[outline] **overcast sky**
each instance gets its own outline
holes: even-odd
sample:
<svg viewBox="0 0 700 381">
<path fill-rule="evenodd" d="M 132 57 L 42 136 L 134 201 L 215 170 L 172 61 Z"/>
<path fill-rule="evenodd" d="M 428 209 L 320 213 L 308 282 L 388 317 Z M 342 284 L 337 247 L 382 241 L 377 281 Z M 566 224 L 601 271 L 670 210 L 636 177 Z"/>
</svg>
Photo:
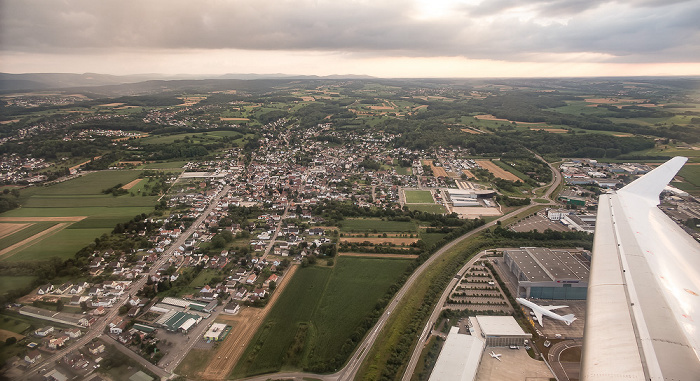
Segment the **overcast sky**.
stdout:
<svg viewBox="0 0 700 381">
<path fill-rule="evenodd" d="M 283 73 L 292 74 L 363 74 L 385 77 L 595 76 L 610 75 L 700 75 L 700 0 L 341 0 L 0 0 L 0 71 L 13 73 L 34 72 L 94 72 L 112 74 L 162 73 L 167 74 Z"/>
</svg>

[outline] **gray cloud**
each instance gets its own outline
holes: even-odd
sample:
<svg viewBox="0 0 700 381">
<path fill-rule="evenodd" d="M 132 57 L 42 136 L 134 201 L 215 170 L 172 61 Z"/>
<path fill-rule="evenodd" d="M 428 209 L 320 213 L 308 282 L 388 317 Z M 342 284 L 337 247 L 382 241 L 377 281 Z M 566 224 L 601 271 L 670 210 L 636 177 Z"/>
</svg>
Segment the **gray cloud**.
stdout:
<svg viewBox="0 0 700 381">
<path fill-rule="evenodd" d="M 415 18 L 418 9 L 401 0 L 377 1 L 345 1 L 203 0 L 199 1 L 169 0 L 138 1 L 134 0 L 0 0 L 0 49 L 13 52 L 50 53 L 108 52 L 123 49 L 142 49 L 147 51 L 189 49 L 304 50 L 325 51 L 342 51 L 358 54 L 421 56 L 457 56 L 511 60 L 535 60 L 538 53 L 600 53 L 614 56 L 613 62 L 694 62 L 700 60 L 700 1 L 636 0 L 621 2 L 602 0 L 486 0 L 476 6 L 462 6 L 445 18 Z M 525 21 L 504 17 L 502 12 L 524 6 L 533 11 L 537 17 L 568 18 L 567 22 L 542 25 L 531 20 Z M 605 6 L 618 5 L 619 12 L 607 15 Z M 480 19 L 489 16 L 493 21 L 487 23 Z"/>
</svg>

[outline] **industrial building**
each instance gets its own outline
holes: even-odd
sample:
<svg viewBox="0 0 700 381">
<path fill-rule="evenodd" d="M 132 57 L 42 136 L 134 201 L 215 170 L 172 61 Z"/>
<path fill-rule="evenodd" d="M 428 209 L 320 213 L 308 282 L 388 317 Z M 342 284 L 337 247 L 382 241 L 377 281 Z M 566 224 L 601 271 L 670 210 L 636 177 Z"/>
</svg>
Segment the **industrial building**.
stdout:
<svg viewBox="0 0 700 381">
<path fill-rule="evenodd" d="M 492 197 L 496 193 L 492 190 L 461 189 L 446 189 L 445 192 L 449 202 L 455 207 L 462 207 L 483 206 L 479 201 L 480 198 Z"/>
<path fill-rule="evenodd" d="M 226 324 L 218 323 L 214 323 L 203 336 L 205 340 L 210 341 L 219 341 L 223 340 L 226 327 Z"/>
<path fill-rule="evenodd" d="M 573 300 L 585 300 L 587 296 L 587 290 L 590 266 L 590 254 L 585 251 L 553 250 L 545 248 L 521 248 L 504 251 L 504 263 L 517 279 L 517 288 L 516 297 L 544 299 Z"/>
<path fill-rule="evenodd" d="M 483 338 L 486 347 L 522 346 L 528 340 L 532 338 L 532 334 L 524 332 L 513 316 L 477 316 L 469 318 L 470 330 L 473 336 Z"/>
<path fill-rule="evenodd" d="M 480 363 L 484 346 L 484 342 L 480 337 L 476 336 L 458 333 L 460 327 L 452 327 L 445 342 L 429 379 L 431 381 L 451 380 L 468 381 L 474 380 Z"/>
</svg>

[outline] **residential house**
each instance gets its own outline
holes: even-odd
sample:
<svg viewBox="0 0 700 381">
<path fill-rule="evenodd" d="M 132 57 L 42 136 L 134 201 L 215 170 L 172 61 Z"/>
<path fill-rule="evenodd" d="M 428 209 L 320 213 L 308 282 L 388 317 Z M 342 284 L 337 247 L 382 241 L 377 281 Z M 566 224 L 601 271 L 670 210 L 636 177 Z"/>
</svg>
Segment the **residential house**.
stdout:
<svg viewBox="0 0 700 381">
<path fill-rule="evenodd" d="M 45 326 L 45 327 L 35 330 L 34 334 L 37 336 L 44 337 L 45 337 L 51 333 L 55 330 L 53 326 Z"/>
<path fill-rule="evenodd" d="M 40 358 L 41 360 L 41 354 L 38 350 L 34 349 L 35 350 L 30 350 L 24 358 L 25 361 L 31 364 L 32 364 L 36 363 Z"/>
<path fill-rule="evenodd" d="M 65 331 L 65 332 L 69 337 L 73 339 L 78 338 L 81 336 L 82 336 L 82 331 L 78 328 L 72 328 Z"/>
<path fill-rule="evenodd" d="M 238 303 L 231 301 L 224 307 L 224 313 L 231 314 L 237 314 L 240 310 L 240 306 Z"/>
<path fill-rule="evenodd" d="M 48 347 L 51 349 L 58 349 L 63 348 L 68 340 L 70 340 L 70 337 L 66 335 L 62 335 L 58 337 L 50 340 L 49 339 Z"/>
<path fill-rule="evenodd" d="M 40 295 L 45 295 L 49 293 L 54 290 L 54 286 L 52 284 L 48 283 L 39 287 L 38 291 L 37 289 L 37 294 Z"/>
<path fill-rule="evenodd" d="M 100 341 L 94 341 L 87 345 L 88 350 L 91 354 L 96 355 L 104 352 L 105 350 L 105 344 Z"/>
<path fill-rule="evenodd" d="M 279 276 L 275 274 L 272 274 L 266 281 L 265 279 L 264 285 L 265 287 L 269 287 L 270 283 L 273 282 L 277 283 Z"/>
</svg>

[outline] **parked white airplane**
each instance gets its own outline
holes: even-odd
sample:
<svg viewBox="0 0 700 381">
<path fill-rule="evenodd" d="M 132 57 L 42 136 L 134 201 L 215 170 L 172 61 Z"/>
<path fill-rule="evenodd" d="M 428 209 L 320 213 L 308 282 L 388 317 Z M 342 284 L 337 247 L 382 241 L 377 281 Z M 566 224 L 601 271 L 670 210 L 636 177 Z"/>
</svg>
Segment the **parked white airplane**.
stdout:
<svg viewBox="0 0 700 381">
<path fill-rule="evenodd" d="M 498 361 L 502 361 L 500 357 L 503 354 L 495 354 L 495 352 L 493 351 L 491 351 L 490 354 L 491 357 L 497 359 Z"/>
<path fill-rule="evenodd" d="M 569 306 L 564 305 L 560 306 L 540 306 L 527 300 L 523 298 L 516 298 L 516 301 L 522 305 L 527 307 L 531 309 L 535 315 L 537 322 L 538 320 L 539 325 L 543 327 L 542 316 L 547 316 L 556 320 L 562 321 L 569 325 L 576 320 L 574 314 L 572 314 L 561 316 L 551 311 L 555 309 L 564 308 Z"/>
</svg>

